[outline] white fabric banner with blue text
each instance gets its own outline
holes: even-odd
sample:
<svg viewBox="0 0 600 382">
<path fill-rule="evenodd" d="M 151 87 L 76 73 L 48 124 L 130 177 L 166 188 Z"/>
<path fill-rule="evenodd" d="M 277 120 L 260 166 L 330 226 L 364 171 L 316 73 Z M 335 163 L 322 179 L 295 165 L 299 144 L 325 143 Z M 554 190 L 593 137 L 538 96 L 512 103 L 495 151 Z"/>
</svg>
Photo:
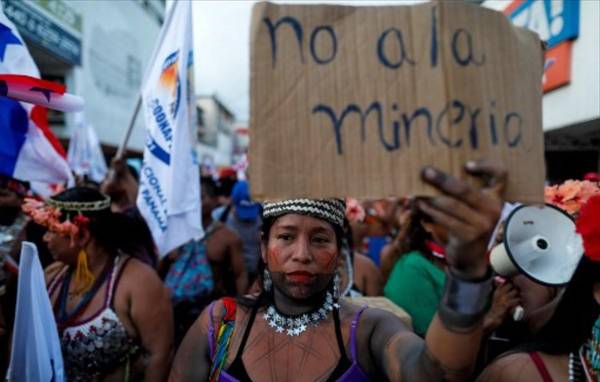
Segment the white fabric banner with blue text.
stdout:
<svg viewBox="0 0 600 382">
<path fill-rule="evenodd" d="M 191 3 L 186 1 L 177 1 L 173 5 L 163 27 L 142 87 L 142 104 L 147 132 L 147 139 L 140 179 L 140 185 L 137 204 L 151 231 L 161 257 L 191 239 L 200 238 L 203 234 L 200 215 L 200 196 L 199 173 L 193 145 L 192 122 L 194 95 L 192 83 L 193 57 L 192 23 Z"/>
</svg>

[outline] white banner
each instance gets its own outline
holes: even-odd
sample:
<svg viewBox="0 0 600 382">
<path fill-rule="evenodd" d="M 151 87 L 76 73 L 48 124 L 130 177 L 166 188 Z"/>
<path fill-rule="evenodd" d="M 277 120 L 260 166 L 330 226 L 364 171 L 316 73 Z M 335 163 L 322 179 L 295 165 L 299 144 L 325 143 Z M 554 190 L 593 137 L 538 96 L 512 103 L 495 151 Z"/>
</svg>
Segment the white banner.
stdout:
<svg viewBox="0 0 600 382">
<path fill-rule="evenodd" d="M 59 338 L 54 316 L 45 283 L 43 271 L 39 260 L 36 246 L 29 242 L 23 242 L 20 259 L 16 311 L 10 364 L 6 379 L 10 381 L 53 381 L 60 382 L 65 380 L 63 362 Z"/>
<path fill-rule="evenodd" d="M 103 181 L 107 173 L 107 165 L 96 133 L 92 125 L 88 124 L 85 120 L 83 113 L 77 113 L 75 116 L 75 127 L 68 148 L 67 160 L 74 173 L 81 176 L 86 175 L 92 180 L 99 183 Z"/>
<path fill-rule="evenodd" d="M 147 141 L 144 153 L 144 159 L 140 177 L 140 185 L 137 204 L 149 227 L 161 256 L 194 238 L 200 238 L 203 234 L 200 215 L 200 199 L 199 168 L 195 159 L 193 126 L 194 96 L 192 80 L 193 62 L 192 18 L 191 1 L 177 1 L 173 6 L 164 24 L 159 39 L 159 43 L 146 75 L 142 90 L 142 104 L 147 132 Z"/>
</svg>

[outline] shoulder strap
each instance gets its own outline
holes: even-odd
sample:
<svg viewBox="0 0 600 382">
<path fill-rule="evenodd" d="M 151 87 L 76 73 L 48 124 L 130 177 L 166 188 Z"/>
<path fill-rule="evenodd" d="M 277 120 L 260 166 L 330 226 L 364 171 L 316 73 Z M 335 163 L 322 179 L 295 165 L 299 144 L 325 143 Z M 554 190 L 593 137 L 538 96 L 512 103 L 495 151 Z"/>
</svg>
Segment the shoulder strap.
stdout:
<svg viewBox="0 0 600 382">
<path fill-rule="evenodd" d="M 340 353 L 340 357 L 344 357 L 348 359 L 343 340 L 341 329 L 339 314 L 339 309 L 334 309 L 333 311 L 333 315 L 335 331 L 337 341 Z"/>
<path fill-rule="evenodd" d="M 110 276 L 109 274 L 108 287 L 108 293 L 106 301 L 106 304 L 112 307 L 115 293 L 114 292 L 117 286 L 124 269 L 131 258 L 130 256 L 126 256 L 123 260 L 123 256 L 118 256 L 115 260 Z"/>
<path fill-rule="evenodd" d="M 241 342 L 239 346 L 238 351 L 234 360 L 233 363 L 238 362 L 238 359 L 242 360 L 241 359 L 242 354 L 246 343 L 250 333 L 257 313 L 258 307 L 258 305 L 255 305 L 252 309 L 250 318 L 249 319 Z"/>
<path fill-rule="evenodd" d="M 530 352 L 532 353 L 528 353 L 528 354 L 536 367 L 542 378 L 543 382 L 553 382 L 553 380 L 547 369 L 543 360 L 539 354 L 538 352 Z"/>
<path fill-rule="evenodd" d="M 50 280 L 47 286 L 48 292 L 50 299 L 62 279 L 68 268 L 68 267 L 69 266 L 65 265 L 63 267 L 56 272 L 55 272 L 53 276 Z"/>
<path fill-rule="evenodd" d="M 357 362 L 357 355 L 358 353 L 356 335 L 360 318 L 362 314 L 368 307 L 367 305 L 364 305 L 356 312 L 353 320 L 351 326 L 350 341 L 351 353 L 353 362 Z"/>
</svg>

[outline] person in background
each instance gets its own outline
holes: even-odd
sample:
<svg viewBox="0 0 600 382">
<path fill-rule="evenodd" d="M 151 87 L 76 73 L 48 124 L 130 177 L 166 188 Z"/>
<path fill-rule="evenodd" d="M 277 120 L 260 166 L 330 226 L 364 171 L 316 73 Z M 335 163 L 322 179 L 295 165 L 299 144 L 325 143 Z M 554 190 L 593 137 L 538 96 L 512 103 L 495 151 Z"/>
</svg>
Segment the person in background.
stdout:
<svg viewBox="0 0 600 382">
<path fill-rule="evenodd" d="M 245 294 L 248 287 L 248 279 L 245 267 L 245 263 L 242 251 L 242 241 L 239 235 L 225 224 L 218 220 L 214 220 L 212 216 L 213 211 L 219 204 L 219 198 L 217 185 L 211 177 L 201 177 L 202 217 L 202 221 L 207 238 L 206 241 L 206 251 L 208 259 L 211 265 L 215 288 L 213 295 L 214 298 L 219 298 L 225 296 L 233 296 Z"/>
<path fill-rule="evenodd" d="M 4 375 L 9 361 L 8 357 L 10 345 L 10 333 L 12 329 L 16 299 L 16 279 L 19 244 L 24 236 L 28 220 L 21 210 L 23 199 L 29 192 L 29 184 L 7 176 L 0 175 L 0 318 L 0 375 Z"/>
<path fill-rule="evenodd" d="M 115 212 L 123 212 L 135 207 L 138 191 L 138 183 L 139 177 L 136 171 L 128 165 L 125 158 L 113 158 L 106 179 L 101 183 L 100 190 L 103 193 L 111 197 L 111 209 Z"/>
<path fill-rule="evenodd" d="M 444 248 L 447 242 L 447 232 L 444 227 L 436 223 L 427 215 L 417 208 L 418 198 L 412 202 L 410 219 L 406 222 L 408 226 L 407 230 L 406 245 L 396 251 L 405 253 L 399 254 L 384 288 L 384 295 L 403 309 L 411 316 L 414 330 L 418 335 L 423 336 L 427 331 L 436 311 L 442 296 L 446 280 L 445 271 L 446 264 Z"/>
<path fill-rule="evenodd" d="M 233 188 L 237 181 L 237 172 L 233 168 L 229 167 L 224 167 L 219 170 L 218 177 L 218 206 L 227 206 L 231 204 L 231 196 Z"/>
<path fill-rule="evenodd" d="M 600 195 L 595 195 L 583 206 L 577 221 L 577 231 L 582 235 L 585 252 L 554 313 L 550 319 L 539 331 L 529 343 L 520 345 L 512 351 L 500 357 L 484 370 L 477 381 L 512 382 L 550 382 L 554 381 L 587 382 L 600 380 L 600 206 Z"/>
<path fill-rule="evenodd" d="M 214 218 L 225 224 L 231 229 L 236 232 L 241 239 L 245 268 L 248 275 L 248 286 L 253 283 L 257 275 L 260 256 L 260 231 L 262 224 L 260 204 L 252 201 L 250 197 L 249 186 L 248 182 L 244 180 L 238 180 L 233 188 L 231 195 L 231 204 L 226 206 L 221 207 L 212 214 Z"/>
<path fill-rule="evenodd" d="M 48 228 L 44 238 L 56 262 L 46 268 L 46 278 L 49 295 L 55 314 L 64 360 L 66 374 L 69 381 L 135 380 L 142 378 L 147 381 L 161 381 L 165 379 L 171 361 L 173 332 L 171 311 L 168 292 L 153 269 L 129 254 L 132 247 L 129 236 L 130 218 L 125 215 L 112 212 L 110 198 L 96 190 L 84 187 L 75 187 L 64 191 L 44 201 L 27 200 L 22 208 L 35 222 Z"/>
<path fill-rule="evenodd" d="M 342 295 L 351 297 L 366 296 L 382 296 L 382 283 L 380 270 L 370 258 L 357 252 L 354 247 L 353 237 L 350 219 L 357 220 L 364 217 L 364 211 L 358 202 L 354 199 L 347 198 L 346 219 L 344 219 L 344 239 L 342 242 L 340 267 L 341 287 Z M 357 207 L 362 212 L 357 212 L 351 210 Z"/>
<path fill-rule="evenodd" d="M 158 253 L 151 234 L 146 222 L 140 213 L 137 207 L 136 202 L 138 191 L 138 183 L 139 177 L 137 171 L 131 166 L 129 166 L 124 158 L 114 158 L 106 178 L 102 183 L 99 190 L 111 198 L 111 211 L 116 212 L 123 213 L 131 218 L 131 225 L 129 228 L 129 235 L 131 242 L 135 244 L 134 255 L 142 261 L 156 269 L 158 265 Z"/>
<path fill-rule="evenodd" d="M 215 208 L 218 204 L 217 186 L 212 177 L 201 177 L 202 221 L 205 235 L 200 239 L 188 242 L 169 255 L 161 264 L 161 268 L 164 274 L 165 283 L 170 290 L 174 312 L 175 332 L 175 344 L 177 348 L 190 327 L 204 308 L 213 300 L 225 296 L 233 296 L 244 294 L 247 288 L 247 283 L 244 262 L 241 251 L 242 243 L 238 235 L 219 220 L 213 220 L 212 216 Z"/>
</svg>

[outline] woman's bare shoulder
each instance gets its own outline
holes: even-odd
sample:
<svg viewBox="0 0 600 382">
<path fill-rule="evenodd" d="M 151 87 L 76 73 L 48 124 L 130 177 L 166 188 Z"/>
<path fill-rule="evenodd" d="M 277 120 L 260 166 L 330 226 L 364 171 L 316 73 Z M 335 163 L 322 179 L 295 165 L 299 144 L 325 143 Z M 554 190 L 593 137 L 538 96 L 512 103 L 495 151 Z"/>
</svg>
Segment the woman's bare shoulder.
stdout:
<svg viewBox="0 0 600 382">
<path fill-rule="evenodd" d="M 540 374 L 528 353 L 513 353 L 501 357 L 492 362 L 482 373 L 477 380 L 477 382 L 531 382 L 542 381 Z"/>
</svg>

